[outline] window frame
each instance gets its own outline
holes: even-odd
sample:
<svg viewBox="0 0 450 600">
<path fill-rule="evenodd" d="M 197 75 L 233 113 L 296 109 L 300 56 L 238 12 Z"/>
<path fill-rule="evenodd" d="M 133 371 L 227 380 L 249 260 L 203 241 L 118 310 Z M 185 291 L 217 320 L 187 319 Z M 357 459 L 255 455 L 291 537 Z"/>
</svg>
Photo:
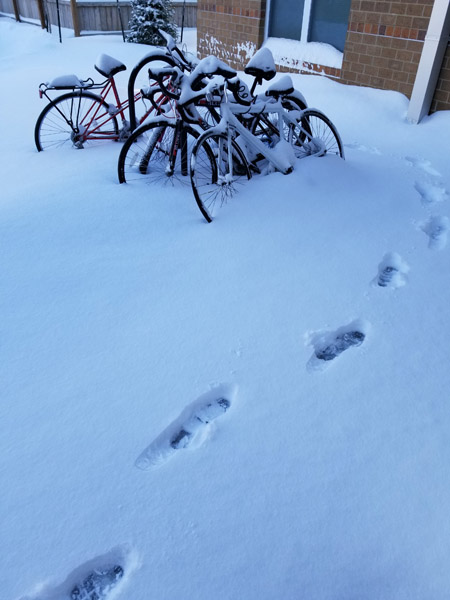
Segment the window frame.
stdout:
<svg viewBox="0 0 450 600">
<path fill-rule="evenodd" d="M 303 15 L 301 30 L 300 35 L 300 40 L 293 40 L 302 43 L 309 43 L 312 41 L 308 39 L 310 34 L 312 14 L 313 12 L 313 2 L 316 0 L 304 0 Z M 264 38 L 265 40 L 269 38 L 269 28 L 272 0 L 266 0 L 266 11 L 264 29 Z M 341 52 L 343 51 L 330 42 L 327 42 Z M 348 27 L 348 20 L 347 22 L 347 29 Z M 350 9 L 351 11 L 351 4 Z"/>
<path fill-rule="evenodd" d="M 299 41 L 303 42 L 308 42 L 308 36 L 309 32 L 313 0 L 304 0 L 304 4 L 302 24 L 301 32 Z M 266 12 L 264 32 L 264 39 L 267 39 L 269 36 L 269 23 L 271 7 L 271 0 L 266 0 Z"/>
</svg>

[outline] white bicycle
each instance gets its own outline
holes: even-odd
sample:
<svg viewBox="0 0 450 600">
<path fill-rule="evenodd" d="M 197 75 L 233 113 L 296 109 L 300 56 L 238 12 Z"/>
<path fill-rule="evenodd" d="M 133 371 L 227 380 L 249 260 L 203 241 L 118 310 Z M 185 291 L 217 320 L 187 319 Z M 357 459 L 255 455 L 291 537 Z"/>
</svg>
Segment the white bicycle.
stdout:
<svg viewBox="0 0 450 600">
<path fill-rule="evenodd" d="M 321 157 L 332 155 L 344 158 L 343 144 L 333 123 L 320 110 L 308 108 L 304 110 L 286 110 L 282 100 L 293 88 L 290 76 L 284 76 L 282 80 L 268 89 L 264 101 L 260 96 L 250 102 L 248 106 L 231 102 L 227 91 L 233 84 L 224 80 L 211 91 L 214 97 L 219 97 L 220 123 L 204 132 L 194 144 L 191 155 L 190 170 L 192 188 L 198 206 L 206 221 L 211 222 L 218 211 L 254 173 L 267 172 L 274 169 L 286 174 L 292 171 L 296 159 L 312 156 Z M 245 113 L 253 125 L 248 129 L 236 115 Z"/>
</svg>

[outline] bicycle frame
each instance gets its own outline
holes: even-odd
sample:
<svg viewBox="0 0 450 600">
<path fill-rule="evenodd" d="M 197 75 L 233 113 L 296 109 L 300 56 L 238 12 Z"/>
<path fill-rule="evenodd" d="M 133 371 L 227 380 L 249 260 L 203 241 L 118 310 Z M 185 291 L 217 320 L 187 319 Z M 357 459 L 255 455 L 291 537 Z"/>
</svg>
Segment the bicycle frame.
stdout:
<svg viewBox="0 0 450 600">
<path fill-rule="evenodd" d="M 124 130 L 128 131 L 128 124 L 126 118 L 125 111 L 129 108 L 130 104 L 129 98 L 121 102 L 114 77 L 112 77 L 99 84 L 94 83 L 78 88 L 66 88 L 78 93 L 78 107 L 75 107 L 76 115 L 71 112 L 71 116 L 76 116 L 77 128 L 74 124 L 73 120 L 68 120 L 57 104 L 53 105 L 61 116 L 79 137 L 81 142 L 89 140 L 102 140 L 109 139 L 117 141 L 123 135 L 122 132 L 117 133 L 98 133 L 105 125 L 109 121 L 114 117 L 119 115 L 124 125 Z M 101 90 L 100 94 L 96 95 L 102 102 L 102 105 L 96 103 L 91 106 L 79 121 L 79 115 L 83 98 L 88 98 L 84 93 L 93 90 Z M 49 96 L 47 92 L 49 88 L 40 87 L 40 97 L 45 96 L 52 105 L 54 102 Z M 139 125 L 156 109 L 152 105 L 139 120 Z M 168 99 L 163 96 L 156 101 L 157 106 L 162 106 Z M 141 92 L 135 92 L 133 100 L 133 104 L 142 98 Z M 109 104 L 106 99 L 112 93 L 116 104 Z M 104 103 L 108 104 L 108 110 L 103 104 Z"/>
<path fill-rule="evenodd" d="M 99 115 L 95 114 L 89 125 L 91 125 L 94 120 L 98 121 L 100 119 L 108 117 L 96 127 L 92 129 L 89 128 L 90 131 L 94 132 L 114 116 L 120 115 L 123 124 L 127 124 L 127 131 L 129 131 L 130 127 L 125 115 L 125 110 L 130 109 L 130 98 L 128 97 L 125 101 L 121 102 L 114 78 L 112 77 L 106 81 L 100 95 L 100 96 L 104 102 L 111 90 L 117 104 L 106 112 Z M 138 121 L 140 126 L 146 118 L 155 110 L 154 106 L 151 106 Z M 162 95 L 156 102 L 156 106 L 160 107 L 168 100 Z M 133 107 L 136 102 L 142 98 L 141 92 L 135 92 L 133 99 Z M 112 136 L 112 139 L 118 139 L 122 136 Z M 90 136 L 86 139 L 97 139 Z M 99 108 L 95 113 L 99 113 Z M 154 87 L 158 86 L 155 82 Z M 114 112 L 110 112 L 112 108 Z M 101 139 L 105 139 L 104 135 Z"/>
<path fill-rule="evenodd" d="M 230 134 L 230 129 L 234 130 L 246 143 L 250 147 L 266 158 L 276 169 L 284 174 L 291 172 L 293 167 L 290 160 L 283 156 L 275 149 L 270 148 L 260 140 L 236 118 L 235 113 L 241 113 L 248 112 L 248 107 L 243 107 L 239 105 L 235 105 L 231 106 L 225 93 L 220 108 L 221 116 L 221 120 L 218 125 L 209 129 L 206 133 L 222 134 L 228 131 L 227 138 L 227 151 L 228 173 L 233 174 L 232 165 L 233 161 L 231 145 L 232 137 Z M 286 123 L 298 128 L 299 124 L 297 120 L 292 118 L 285 110 L 279 101 L 274 103 L 270 102 L 253 105 L 251 112 L 255 113 L 255 116 L 261 112 L 272 113 L 276 113 L 278 117 L 278 128 L 280 137 L 280 141 L 284 139 L 283 130 L 283 124 Z M 224 150 L 223 145 L 219 145 L 219 160 Z M 220 166 L 221 161 L 217 160 Z M 238 135 L 234 135 L 234 140 L 237 136 Z"/>
<path fill-rule="evenodd" d="M 129 102 L 128 99 L 122 103 L 120 99 L 115 81 L 113 77 L 112 77 L 104 82 L 104 86 L 100 95 L 102 100 L 106 101 L 106 98 L 111 90 L 113 93 L 113 95 L 116 102 L 116 110 L 113 115 L 119 114 L 122 120 L 125 121 L 125 115 L 124 111 L 128 106 Z M 137 94 L 140 98 L 140 93 Z"/>
<path fill-rule="evenodd" d="M 113 133 L 104 135 L 97 134 L 98 130 L 102 128 L 107 122 L 111 120 L 113 116 L 120 115 L 123 124 L 126 121 L 124 112 L 128 105 L 128 100 L 121 104 L 114 77 L 105 81 L 102 88 L 99 96 L 104 102 L 112 90 L 116 104 L 115 106 L 109 105 L 109 109 L 105 110 L 99 105 L 92 105 L 79 123 L 84 129 L 82 133 L 82 141 L 90 140 L 109 139 L 116 140 L 120 138 L 120 131 L 118 135 Z M 81 91 L 79 109 L 83 95 Z"/>
</svg>

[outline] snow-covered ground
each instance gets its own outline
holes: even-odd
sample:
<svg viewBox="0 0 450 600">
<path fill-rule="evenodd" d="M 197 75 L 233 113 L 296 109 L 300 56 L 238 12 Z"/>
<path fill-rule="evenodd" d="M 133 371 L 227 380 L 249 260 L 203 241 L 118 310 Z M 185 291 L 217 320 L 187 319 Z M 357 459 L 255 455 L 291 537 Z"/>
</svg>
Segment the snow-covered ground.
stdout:
<svg viewBox="0 0 450 600">
<path fill-rule="evenodd" d="M 196 207 L 190 188 L 119 186 L 115 173 L 120 144 L 111 142 L 96 148 L 37 153 L 33 139 L 34 123 L 45 102 L 38 98 L 38 84 L 62 74 L 94 75 L 93 64 L 100 51 L 111 54 L 131 67 L 149 50 L 114 36 L 57 39 L 33 26 L 0 19 L 0 80 L 2 92 L 0 228 L 1 236 L 0 407 L 1 599 L 66 600 L 87 597 L 93 585 L 109 599 L 276 600 L 445 600 L 450 594 L 450 481 L 450 390 L 449 165 L 450 113 L 440 112 L 415 125 L 406 123 L 407 99 L 398 93 L 344 86 L 321 77 L 294 76 L 296 88 L 335 122 L 345 143 L 346 160 L 308 158 L 297 164 L 293 174 L 254 177 L 209 226 Z M 334 360 L 321 360 L 332 343 L 343 349 L 348 331 L 362 334 Z M 197 431 L 187 448 L 183 430 Z"/>
</svg>

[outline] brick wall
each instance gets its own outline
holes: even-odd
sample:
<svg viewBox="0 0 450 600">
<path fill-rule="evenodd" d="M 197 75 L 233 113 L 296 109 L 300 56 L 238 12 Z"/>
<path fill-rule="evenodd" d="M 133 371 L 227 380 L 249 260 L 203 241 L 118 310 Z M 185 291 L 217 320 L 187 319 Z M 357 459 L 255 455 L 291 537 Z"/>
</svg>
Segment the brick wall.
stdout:
<svg viewBox="0 0 450 600">
<path fill-rule="evenodd" d="M 410 97 L 415 79 L 434 0 L 404 0 L 400 1 L 354 0 L 352 2 L 342 68 L 342 80 L 348 83 L 398 91 Z"/>
<path fill-rule="evenodd" d="M 198 42 L 198 51 L 201 58 L 211 54 L 215 55 L 235 68 L 242 68 L 248 61 L 257 49 L 261 47 L 264 37 L 264 29 L 266 0 L 218 0 L 214 3 L 209 0 L 198 0 L 197 24 Z"/>
<path fill-rule="evenodd" d="M 431 107 L 431 112 L 439 110 L 450 110 L 450 44 L 449 44 L 446 51 L 435 93 Z"/>
<path fill-rule="evenodd" d="M 215 3 L 208 0 L 198 0 L 197 24 L 198 46 L 198 52 L 200 58 L 213 54 L 224 60 L 237 69 L 243 69 L 255 51 L 263 45 L 266 10 L 266 0 L 219 0 Z M 277 65 L 277 69 L 281 72 L 292 72 L 324 74 L 333 78 L 339 78 L 342 70 L 330 67 L 293 59 L 289 67 Z"/>
<path fill-rule="evenodd" d="M 334 69 L 309 63 L 294 61 L 290 67 L 279 67 L 279 71 L 292 71 L 324 74 L 346 83 L 398 91 L 410 99 L 433 6 L 435 0 L 352 0 L 343 60 L 342 69 Z M 213 53 L 237 69 L 242 69 L 256 50 L 261 47 L 264 40 L 264 29 L 266 0 L 198 0 L 198 14 L 197 18 L 198 46 L 200 58 Z M 430 111 L 450 109 L 450 48 L 448 47 Z"/>
</svg>

